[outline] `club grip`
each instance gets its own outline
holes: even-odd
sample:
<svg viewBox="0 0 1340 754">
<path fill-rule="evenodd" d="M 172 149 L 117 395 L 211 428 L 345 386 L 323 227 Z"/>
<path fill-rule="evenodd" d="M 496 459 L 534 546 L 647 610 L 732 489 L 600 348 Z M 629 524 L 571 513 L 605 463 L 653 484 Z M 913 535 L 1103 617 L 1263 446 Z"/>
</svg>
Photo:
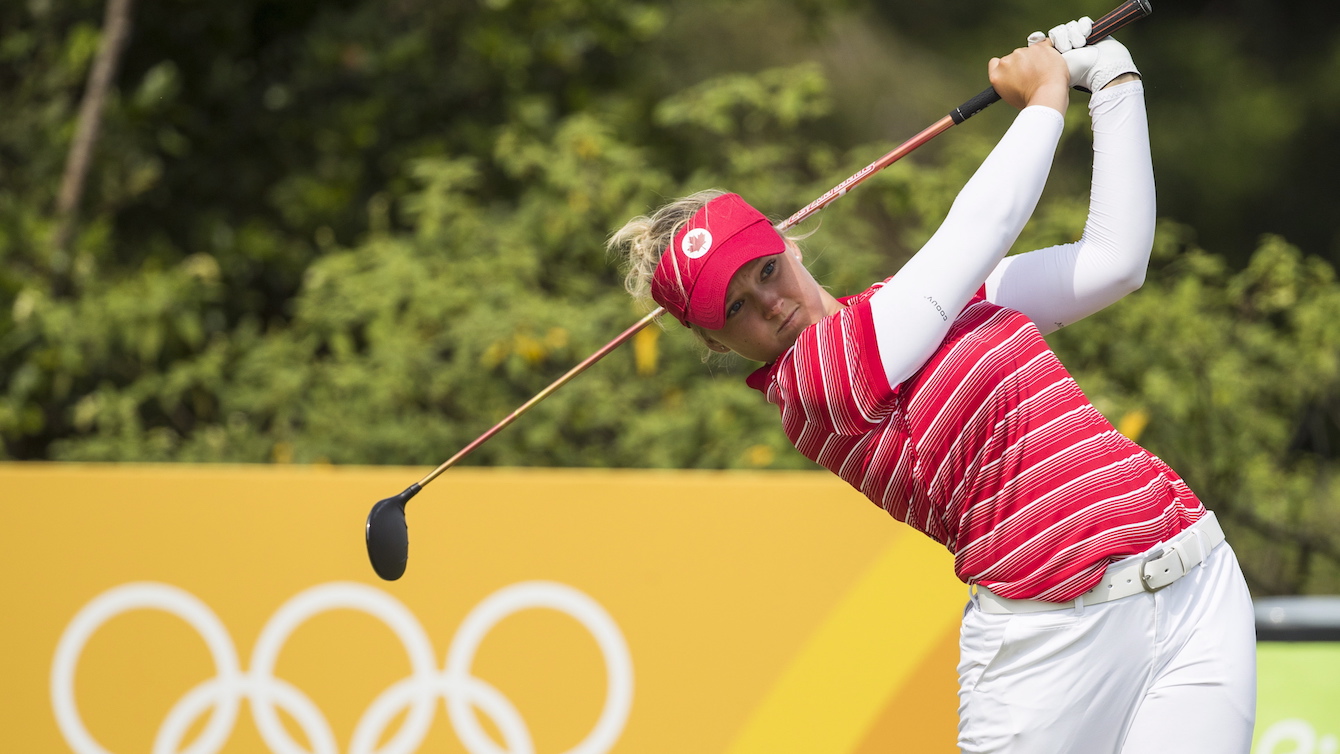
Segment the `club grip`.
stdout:
<svg viewBox="0 0 1340 754">
<path fill-rule="evenodd" d="M 1122 5 L 1108 13 L 1095 22 L 1087 39 L 1087 44 L 1093 44 L 1109 36 L 1116 31 L 1152 13 L 1152 6 L 1149 0 L 1128 0 Z M 988 87 L 949 113 L 954 125 L 958 125 L 1000 99 L 1000 95 L 992 87 Z"/>
<path fill-rule="evenodd" d="M 949 115 L 955 125 L 959 124 L 1001 99 L 1000 95 L 990 86 L 953 110 Z"/>
<path fill-rule="evenodd" d="M 1088 44 L 1094 44 L 1109 36 L 1116 31 L 1152 13 L 1152 6 L 1149 0 L 1128 0 L 1124 4 L 1105 15 L 1093 23 L 1091 31 L 1086 40 Z"/>
</svg>

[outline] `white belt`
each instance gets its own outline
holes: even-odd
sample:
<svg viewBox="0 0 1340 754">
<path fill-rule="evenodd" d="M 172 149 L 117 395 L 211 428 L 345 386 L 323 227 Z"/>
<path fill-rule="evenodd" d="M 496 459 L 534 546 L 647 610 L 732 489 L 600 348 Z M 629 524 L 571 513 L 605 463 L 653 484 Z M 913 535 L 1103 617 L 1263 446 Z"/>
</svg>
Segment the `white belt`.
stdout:
<svg viewBox="0 0 1340 754">
<path fill-rule="evenodd" d="M 1028 613 L 1068 609 L 1106 602 L 1144 592 L 1155 592 L 1178 580 L 1206 559 L 1211 551 L 1226 539 L 1213 511 L 1207 511 L 1203 517 L 1168 541 L 1153 548 L 1144 558 L 1119 566 L 1109 567 L 1102 581 L 1076 599 L 1062 603 L 1000 597 L 985 587 L 978 586 L 975 599 L 982 612 L 993 614 Z"/>
</svg>

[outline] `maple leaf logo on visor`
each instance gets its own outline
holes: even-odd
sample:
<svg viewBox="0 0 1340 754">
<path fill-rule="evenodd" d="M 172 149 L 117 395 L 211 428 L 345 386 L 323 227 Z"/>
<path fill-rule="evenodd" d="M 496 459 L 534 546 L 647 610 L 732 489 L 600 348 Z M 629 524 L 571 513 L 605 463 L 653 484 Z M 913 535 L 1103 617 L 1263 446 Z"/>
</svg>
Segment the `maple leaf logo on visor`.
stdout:
<svg viewBox="0 0 1340 754">
<path fill-rule="evenodd" d="M 682 240 L 681 245 L 681 252 L 690 259 L 697 259 L 703 256 L 710 250 L 713 241 L 711 233 L 706 228 L 698 228 L 688 232 Z"/>
</svg>

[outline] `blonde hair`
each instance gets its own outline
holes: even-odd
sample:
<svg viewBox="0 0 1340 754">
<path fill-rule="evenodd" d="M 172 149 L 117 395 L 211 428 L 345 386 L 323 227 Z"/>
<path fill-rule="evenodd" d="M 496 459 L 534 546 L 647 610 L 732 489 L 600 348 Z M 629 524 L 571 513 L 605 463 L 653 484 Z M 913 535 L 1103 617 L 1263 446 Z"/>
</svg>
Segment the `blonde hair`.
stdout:
<svg viewBox="0 0 1340 754">
<path fill-rule="evenodd" d="M 650 309 L 656 305 L 651 296 L 651 283 L 663 253 L 680 229 L 702 208 L 712 200 L 727 193 L 719 189 L 706 189 L 668 203 L 651 214 L 634 217 L 612 235 L 606 245 L 609 253 L 620 257 L 625 271 L 624 286 L 636 301 Z"/>
<path fill-rule="evenodd" d="M 610 254 L 621 258 L 621 264 L 625 271 L 624 286 L 636 302 L 650 310 L 658 305 L 651 296 L 651 283 L 663 253 L 669 246 L 678 232 L 702 208 L 714 199 L 729 192 L 719 189 L 706 189 L 669 202 L 650 215 L 634 217 L 612 235 L 607 243 L 607 249 Z M 690 322 L 690 328 L 700 341 L 707 343 L 710 337 L 707 330 Z M 789 247 L 808 234 L 793 236 L 781 234 Z"/>
<path fill-rule="evenodd" d="M 667 203 L 652 214 L 634 217 L 612 235 L 607 243 L 608 253 L 621 257 L 621 265 L 625 271 L 624 286 L 635 301 L 649 310 L 658 305 L 651 296 L 651 284 L 662 254 L 682 227 L 702 208 L 712 200 L 727 193 L 720 189 L 706 189 Z M 709 337 L 701 326 L 690 323 L 690 328 L 699 341 L 707 345 Z"/>
</svg>

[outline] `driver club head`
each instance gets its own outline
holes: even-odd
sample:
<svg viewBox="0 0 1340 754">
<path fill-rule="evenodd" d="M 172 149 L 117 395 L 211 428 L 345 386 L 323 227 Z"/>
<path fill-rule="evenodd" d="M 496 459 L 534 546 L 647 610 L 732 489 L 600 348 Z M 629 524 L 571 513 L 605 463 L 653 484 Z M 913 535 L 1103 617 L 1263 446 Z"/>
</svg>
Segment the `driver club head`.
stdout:
<svg viewBox="0 0 1340 754">
<path fill-rule="evenodd" d="M 416 483 L 397 495 L 378 501 L 368 514 L 365 532 L 367 552 L 375 573 L 384 580 L 392 581 L 401 577 L 406 569 L 408 553 L 408 536 L 405 509 L 406 503 L 422 488 Z"/>
</svg>

